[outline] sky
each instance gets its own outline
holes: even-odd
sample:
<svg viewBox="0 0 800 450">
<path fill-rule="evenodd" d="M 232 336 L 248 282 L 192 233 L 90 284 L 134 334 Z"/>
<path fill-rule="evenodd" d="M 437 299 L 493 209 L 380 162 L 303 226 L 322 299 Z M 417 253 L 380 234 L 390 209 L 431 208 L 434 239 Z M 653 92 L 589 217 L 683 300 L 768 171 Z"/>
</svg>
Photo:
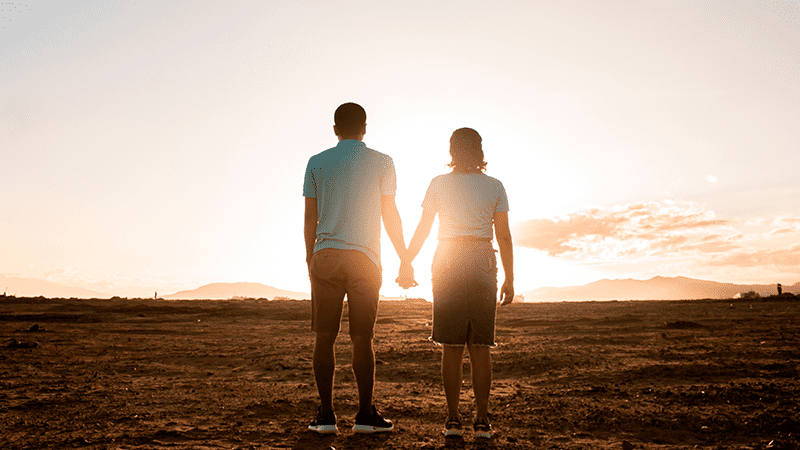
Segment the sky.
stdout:
<svg viewBox="0 0 800 450">
<path fill-rule="evenodd" d="M 541 287 L 580 285 L 601 279 L 685 276 L 722 282 L 795 284 L 800 278 L 800 2 L 794 1 L 385 1 L 67 1 L 0 2 L 0 274 L 39 279 L 119 296 L 151 296 L 154 290 L 167 294 L 213 282 L 257 282 L 290 290 L 309 292 L 303 241 L 303 174 L 309 157 L 337 144 L 332 129 L 334 109 L 343 102 L 359 102 L 368 113 L 366 145 L 393 157 L 398 180 L 397 203 L 408 243 L 421 214 L 421 201 L 432 177 L 447 172 L 449 135 L 458 127 L 472 127 L 482 135 L 489 175 L 503 182 L 509 197 L 517 293 Z M 430 297 L 430 264 L 436 244 L 434 231 L 414 264 L 419 287 L 404 291 L 394 284 L 399 263 L 387 235 L 382 235 L 384 296 Z"/>
</svg>

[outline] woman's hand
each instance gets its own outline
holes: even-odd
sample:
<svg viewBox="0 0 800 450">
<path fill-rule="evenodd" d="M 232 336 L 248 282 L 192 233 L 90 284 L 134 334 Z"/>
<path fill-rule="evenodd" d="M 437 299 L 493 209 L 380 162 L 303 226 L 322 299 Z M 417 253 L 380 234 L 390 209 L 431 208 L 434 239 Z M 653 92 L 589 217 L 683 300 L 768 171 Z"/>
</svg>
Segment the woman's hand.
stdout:
<svg viewBox="0 0 800 450">
<path fill-rule="evenodd" d="M 414 279 L 414 272 L 413 268 L 410 263 L 406 262 L 401 262 L 398 278 L 396 280 L 400 287 L 404 289 L 408 289 L 412 287 L 416 287 L 418 284 Z"/>
<path fill-rule="evenodd" d="M 501 303 L 501 307 L 512 303 L 515 295 L 514 290 L 513 281 L 510 280 L 506 278 L 501 288 L 500 297 Z"/>
</svg>

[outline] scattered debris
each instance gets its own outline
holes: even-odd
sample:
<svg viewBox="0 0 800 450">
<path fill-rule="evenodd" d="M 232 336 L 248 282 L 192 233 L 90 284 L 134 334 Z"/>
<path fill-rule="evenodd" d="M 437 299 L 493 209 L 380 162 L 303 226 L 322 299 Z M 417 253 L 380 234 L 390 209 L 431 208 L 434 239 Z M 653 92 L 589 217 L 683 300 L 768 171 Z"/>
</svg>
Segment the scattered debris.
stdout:
<svg viewBox="0 0 800 450">
<path fill-rule="evenodd" d="M 39 343 L 35 341 L 23 341 L 16 339 L 12 339 L 7 346 L 9 348 L 27 349 L 36 348 L 39 346 Z"/>
<path fill-rule="evenodd" d="M 695 322 L 687 321 L 676 321 L 672 322 L 666 322 L 666 327 L 670 329 L 689 329 L 706 328 L 706 326 L 699 324 Z"/>
</svg>

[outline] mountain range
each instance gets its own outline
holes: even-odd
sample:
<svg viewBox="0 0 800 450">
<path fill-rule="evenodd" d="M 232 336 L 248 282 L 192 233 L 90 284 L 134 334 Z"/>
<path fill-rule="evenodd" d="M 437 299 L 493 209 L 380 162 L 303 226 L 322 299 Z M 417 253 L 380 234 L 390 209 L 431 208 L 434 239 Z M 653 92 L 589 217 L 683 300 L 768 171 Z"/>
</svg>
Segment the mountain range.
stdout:
<svg viewBox="0 0 800 450">
<path fill-rule="evenodd" d="M 110 295 L 82 288 L 62 286 L 48 281 L 28 278 L 11 277 L 0 274 L 0 288 L 4 294 L 11 296 L 22 297 L 37 297 L 41 296 L 49 298 L 110 298 Z"/>
<path fill-rule="evenodd" d="M 544 287 L 522 293 L 526 302 L 633 300 L 655 300 L 718 299 L 733 298 L 740 294 L 752 291 L 763 297 L 777 294 L 777 284 L 742 284 L 724 283 L 681 277 L 662 277 L 658 276 L 647 280 L 623 279 L 604 279 L 580 286 L 558 287 Z M 289 291 L 258 283 L 241 282 L 239 283 L 215 283 L 204 285 L 192 290 L 187 290 L 161 296 L 165 299 L 220 299 L 243 298 L 268 298 L 283 297 L 293 299 L 310 299 L 310 294 L 306 292 Z M 0 287 L 3 293 L 17 297 L 78 298 L 110 298 L 112 295 L 82 288 L 62 286 L 48 281 L 7 276 L 0 274 Z M 786 285 L 782 287 L 783 292 L 800 295 L 800 282 L 793 285 Z"/>
<path fill-rule="evenodd" d="M 714 282 L 683 277 L 665 277 L 657 276 L 647 280 L 623 279 L 604 279 L 580 286 L 560 287 L 544 287 L 522 293 L 526 302 L 613 300 L 673 300 L 696 299 L 720 299 L 733 298 L 740 294 L 753 291 L 762 296 L 777 295 L 777 284 L 764 285 L 760 284 L 750 285 Z M 782 292 L 800 294 L 800 282 L 782 287 Z"/>
<path fill-rule="evenodd" d="M 165 299 L 210 299 L 214 300 L 218 299 L 245 298 L 264 298 L 273 299 L 276 297 L 284 297 L 292 299 L 311 299 L 310 294 L 301 292 L 283 290 L 278 288 L 258 283 L 246 282 L 240 282 L 236 283 L 214 283 L 205 285 L 193 290 L 181 291 L 174 294 L 162 296 Z"/>
</svg>

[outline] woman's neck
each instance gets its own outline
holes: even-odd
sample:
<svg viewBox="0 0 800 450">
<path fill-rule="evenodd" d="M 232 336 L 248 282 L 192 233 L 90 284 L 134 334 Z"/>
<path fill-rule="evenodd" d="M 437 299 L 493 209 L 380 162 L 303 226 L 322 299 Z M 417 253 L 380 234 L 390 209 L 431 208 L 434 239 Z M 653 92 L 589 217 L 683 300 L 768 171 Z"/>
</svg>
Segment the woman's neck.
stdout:
<svg viewBox="0 0 800 450">
<path fill-rule="evenodd" d="M 463 174 L 480 174 L 481 170 L 476 167 L 472 168 L 454 167 L 452 173 Z"/>
</svg>

